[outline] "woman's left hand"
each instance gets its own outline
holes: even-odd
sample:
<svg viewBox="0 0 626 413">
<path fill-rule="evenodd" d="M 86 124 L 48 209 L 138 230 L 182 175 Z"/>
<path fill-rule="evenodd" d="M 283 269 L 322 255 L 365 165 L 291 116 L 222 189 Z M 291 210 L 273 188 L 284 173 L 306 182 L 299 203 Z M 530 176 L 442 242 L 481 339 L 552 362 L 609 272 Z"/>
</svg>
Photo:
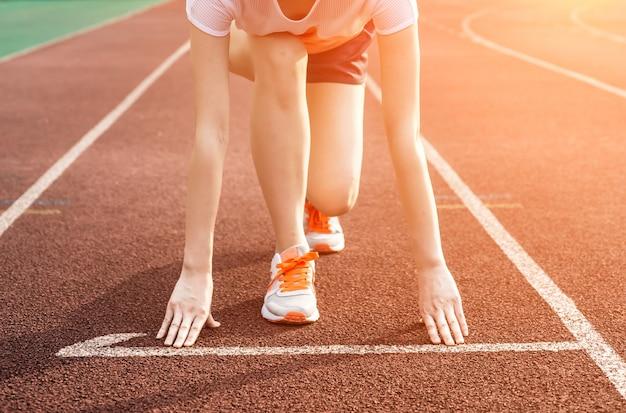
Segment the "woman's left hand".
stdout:
<svg viewBox="0 0 626 413">
<path fill-rule="evenodd" d="M 464 337 L 469 334 L 467 323 L 463 311 L 461 298 L 456 283 L 445 263 L 422 270 L 419 276 L 419 298 L 420 312 L 432 343 L 439 344 L 443 341 L 447 345 L 451 345 L 464 343 Z"/>
</svg>

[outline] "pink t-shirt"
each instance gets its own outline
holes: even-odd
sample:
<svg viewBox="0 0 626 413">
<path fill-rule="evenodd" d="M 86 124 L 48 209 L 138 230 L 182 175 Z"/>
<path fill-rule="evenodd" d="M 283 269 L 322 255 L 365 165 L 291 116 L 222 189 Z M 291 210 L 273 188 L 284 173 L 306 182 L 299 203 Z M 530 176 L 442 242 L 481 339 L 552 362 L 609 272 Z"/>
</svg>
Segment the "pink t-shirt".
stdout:
<svg viewBox="0 0 626 413">
<path fill-rule="evenodd" d="M 373 20 L 376 32 L 383 35 L 395 33 L 409 26 L 417 21 L 418 13 L 416 0 L 316 0 L 307 16 L 300 20 L 291 20 L 284 15 L 277 0 L 186 0 L 186 10 L 188 19 L 202 31 L 215 36 L 225 36 L 229 34 L 231 22 L 235 21 L 237 27 L 251 34 L 260 36 L 278 32 L 289 32 L 299 37 L 306 47 L 309 53 L 318 53 L 335 47 L 358 35 L 369 20 Z"/>
</svg>

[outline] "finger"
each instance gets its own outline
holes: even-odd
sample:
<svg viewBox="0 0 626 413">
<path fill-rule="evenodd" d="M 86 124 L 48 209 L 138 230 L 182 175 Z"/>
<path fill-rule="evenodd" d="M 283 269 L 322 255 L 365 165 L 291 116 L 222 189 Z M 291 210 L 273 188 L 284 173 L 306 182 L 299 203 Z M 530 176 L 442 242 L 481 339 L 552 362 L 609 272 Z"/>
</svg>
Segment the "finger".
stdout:
<svg viewBox="0 0 626 413">
<path fill-rule="evenodd" d="M 424 323 L 427 329 L 431 342 L 435 344 L 439 344 L 441 343 L 441 339 L 438 333 L 436 324 L 432 317 L 430 315 L 426 315 L 424 316 L 423 317 Z"/>
<path fill-rule="evenodd" d="M 435 319 L 439 332 L 443 340 L 446 345 L 454 345 L 455 343 L 452 337 L 443 311 L 439 310 Z"/>
<path fill-rule="evenodd" d="M 468 326 L 465 318 L 461 300 L 454 303 L 454 310 L 461 327 L 462 332 L 464 336 L 468 336 L 469 334 Z"/>
<path fill-rule="evenodd" d="M 166 346 L 172 345 L 178 331 L 178 329 L 182 320 L 182 312 L 179 307 L 174 310 L 174 315 L 171 323 L 169 329 L 166 339 L 164 343 Z"/>
<path fill-rule="evenodd" d="M 459 323 L 456 317 L 453 307 L 450 305 L 445 308 L 445 314 L 448 325 L 450 328 L 455 341 L 458 345 L 464 343 L 464 340 Z"/>
<path fill-rule="evenodd" d="M 198 336 L 208 318 L 199 315 L 195 317 L 195 318 L 189 331 L 189 333 L 183 345 L 186 346 L 192 346 L 196 341 Z"/>
<path fill-rule="evenodd" d="M 207 321 L 207 325 L 212 328 L 215 328 L 220 327 L 221 323 L 213 318 L 212 314 L 209 314 Z"/>
<path fill-rule="evenodd" d="M 173 345 L 173 346 L 178 348 L 182 347 L 182 346 L 186 339 L 195 316 L 192 312 L 189 312 L 184 314 L 181 325 L 178 330 L 177 338 Z"/>
<path fill-rule="evenodd" d="M 158 332 L 156 336 L 157 339 L 161 339 L 165 334 L 172 320 L 174 312 L 169 304 L 166 309 L 166 311 L 165 316 L 159 331 Z"/>
</svg>

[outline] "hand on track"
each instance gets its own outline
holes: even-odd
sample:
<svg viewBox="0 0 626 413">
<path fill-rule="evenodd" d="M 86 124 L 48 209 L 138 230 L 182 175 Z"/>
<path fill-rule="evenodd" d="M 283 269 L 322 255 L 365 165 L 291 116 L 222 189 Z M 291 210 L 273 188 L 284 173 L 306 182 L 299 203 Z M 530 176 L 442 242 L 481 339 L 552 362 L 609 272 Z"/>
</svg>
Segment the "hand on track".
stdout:
<svg viewBox="0 0 626 413">
<path fill-rule="evenodd" d="M 156 338 L 161 339 L 167 334 L 164 344 L 168 346 L 173 344 L 174 347 L 190 346 L 194 344 L 201 330 L 206 322 L 211 328 L 219 327 L 220 323 L 214 320 L 211 313 L 211 305 L 213 289 L 213 283 L 211 274 L 190 274 L 183 269 L 169 300 L 163 322 Z"/>
<path fill-rule="evenodd" d="M 464 343 L 464 337 L 469 334 L 468 328 L 463 311 L 461 299 L 457 286 L 447 266 L 443 265 L 423 270 L 420 275 L 419 284 L 419 300 L 420 312 L 432 343 L 439 344 L 443 341 L 447 345 L 451 345 Z"/>
</svg>

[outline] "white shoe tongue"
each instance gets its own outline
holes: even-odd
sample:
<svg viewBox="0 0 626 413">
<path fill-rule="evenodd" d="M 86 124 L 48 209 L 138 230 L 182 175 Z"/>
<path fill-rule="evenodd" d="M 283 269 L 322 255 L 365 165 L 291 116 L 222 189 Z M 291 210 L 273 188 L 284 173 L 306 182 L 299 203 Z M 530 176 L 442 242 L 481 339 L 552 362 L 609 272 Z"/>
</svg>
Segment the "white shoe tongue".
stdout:
<svg viewBox="0 0 626 413">
<path fill-rule="evenodd" d="M 309 251 L 309 247 L 304 245 L 297 245 L 290 247 L 285 250 L 280 254 L 281 258 L 281 261 L 285 261 L 289 259 L 295 258 L 301 256 L 305 254 Z"/>
</svg>

